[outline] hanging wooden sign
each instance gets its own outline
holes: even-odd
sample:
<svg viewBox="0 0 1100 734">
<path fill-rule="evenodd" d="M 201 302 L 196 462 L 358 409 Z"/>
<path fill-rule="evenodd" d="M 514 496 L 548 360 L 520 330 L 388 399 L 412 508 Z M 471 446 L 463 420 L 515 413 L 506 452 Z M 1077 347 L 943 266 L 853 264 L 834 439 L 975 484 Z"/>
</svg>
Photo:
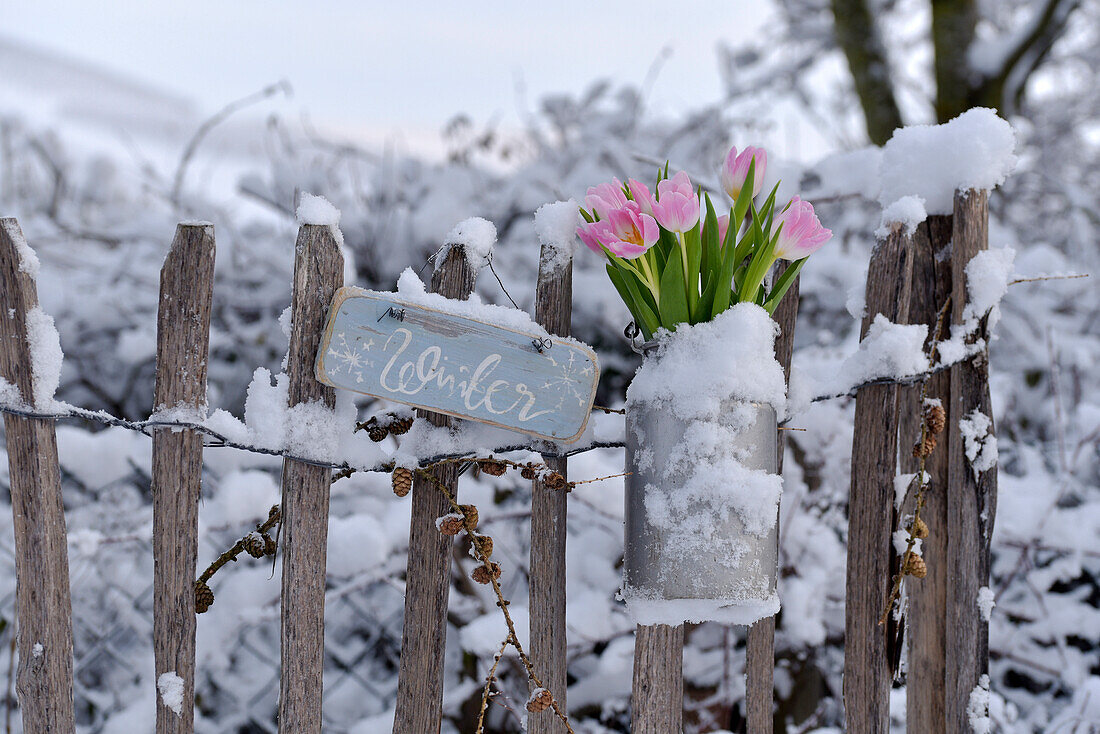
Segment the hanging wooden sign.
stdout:
<svg viewBox="0 0 1100 734">
<path fill-rule="evenodd" d="M 345 287 L 335 295 L 316 362 L 316 378 L 324 384 L 563 442 L 573 442 L 583 434 L 594 399 L 600 370 L 594 351 L 577 341 L 524 332 L 406 302 L 392 294 Z"/>
</svg>

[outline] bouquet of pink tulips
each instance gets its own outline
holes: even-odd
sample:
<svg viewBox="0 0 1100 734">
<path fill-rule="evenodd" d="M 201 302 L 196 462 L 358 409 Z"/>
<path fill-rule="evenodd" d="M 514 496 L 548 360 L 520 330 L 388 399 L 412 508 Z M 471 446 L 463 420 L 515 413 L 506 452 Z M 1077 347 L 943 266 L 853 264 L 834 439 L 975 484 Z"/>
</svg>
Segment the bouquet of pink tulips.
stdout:
<svg viewBox="0 0 1100 734">
<path fill-rule="evenodd" d="M 705 323 L 737 302 L 753 302 L 773 313 L 807 258 L 831 237 L 831 231 L 821 226 L 811 204 L 795 197 L 777 212 L 775 206 L 776 185 L 759 209 L 754 201 L 760 192 L 766 167 L 766 151 L 750 146 L 739 153 L 731 148 L 721 172 L 722 187 L 734 203 L 727 214 L 719 216 L 710 198 L 695 189 L 687 174 L 681 171 L 669 178 L 667 166 L 659 173 L 654 196 L 643 183 L 630 178 L 625 186 L 617 179 L 589 189 L 581 213 L 586 222 L 577 229 L 579 238 L 592 250 L 607 257 L 607 273 L 647 340 L 662 327 L 672 332 L 679 324 Z M 768 290 L 764 280 L 773 263 L 780 258 L 793 262 Z"/>
</svg>

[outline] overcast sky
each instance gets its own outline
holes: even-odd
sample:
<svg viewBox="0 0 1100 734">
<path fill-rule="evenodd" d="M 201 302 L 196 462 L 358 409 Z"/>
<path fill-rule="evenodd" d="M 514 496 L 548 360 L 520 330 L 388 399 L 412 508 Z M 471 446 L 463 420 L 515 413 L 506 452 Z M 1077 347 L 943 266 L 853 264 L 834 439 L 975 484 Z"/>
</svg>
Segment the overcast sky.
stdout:
<svg viewBox="0 0 1100 734">
<path fill-rule="evenodd" d="M 207 111 L 283 78 L 292 83 L 295 104 L 325 126 L 345 130 L 364 129 L 376 134 L 403 128 L 434 135 L 453 114 L 464 111 L 480 122 L 500 117 L 506 124 L 517 120 L 517 80 L 522 80 L 528 107 L 548 92 L 577 92 L 601 76 L 640 85 L 664 47 L 672 51 L 651 91 L 650 108 L 661 113 L 714 101 L 720 90 L 714 51 L 719 40 L 734 40 L 760 24 L 763 3 L 699 0 L 690 3 L 563 0 L 501 3 L 486 11 L 470 3 L 339 0 L 292 2 L 285 0 L 200 0 L 174 1 L 0 0 L 3 32 L 12 38 L 111 69 L 195 100 Z"/>
</svg>

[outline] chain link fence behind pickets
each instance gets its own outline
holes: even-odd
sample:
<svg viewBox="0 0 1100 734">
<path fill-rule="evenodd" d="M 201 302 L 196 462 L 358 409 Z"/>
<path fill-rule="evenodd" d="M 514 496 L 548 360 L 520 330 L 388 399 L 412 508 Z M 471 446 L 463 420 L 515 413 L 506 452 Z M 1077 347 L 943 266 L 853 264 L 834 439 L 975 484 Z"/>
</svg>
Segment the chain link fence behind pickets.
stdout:
<svg viewBox="0 0 1100 734">
<path fill-rule="evenodd" d="M 75 713 L 80 734 L 116 734 L 143 730 L 154 704 L 152 548 L 147 538 L 97 536 L 94 543 L 81 540 L 88 531 L 70 529 L 70 565 L 73 597 Z M 279 691 L 279 655 L 280 633 L 277 601 L 280 576 L 267 562 L 261 573 L 276 601 L 271 609 L 224 610 L 220 617 L 208 613 L 199 617 L 199 658 L 196 679 L 196 731 L 208 734 L 256 734 L 277 731 L 276 714 Z M 366 718 L 391 708 L 396 687 L 403 609 L 401 586 L 381 577 L 332 594 L 326 605 L 325 731 L 342 734 Z M 14 541 L 10 503 L 0 501 L 0 692 L 0 725 L 4 734 L 23 733 L 15 691 L 14 639 L 16 606 Z M 226 641 L 215 657 L 225 664 L 204 668 L 203 625 L 218 625 L 236 616 L 236 626 L 220 638 Z M 255 575 L 263 561 L 243 560 L 224 569 L 214 578 L 215 593 L 226 590 L 248 571 Z M 231 532 L 208 532 L 201 540 L 206 550 L 220 552 L 235 540 Z M 152 516 L 148 505 L 142 508 L 146 517 Z"/>
</svg>

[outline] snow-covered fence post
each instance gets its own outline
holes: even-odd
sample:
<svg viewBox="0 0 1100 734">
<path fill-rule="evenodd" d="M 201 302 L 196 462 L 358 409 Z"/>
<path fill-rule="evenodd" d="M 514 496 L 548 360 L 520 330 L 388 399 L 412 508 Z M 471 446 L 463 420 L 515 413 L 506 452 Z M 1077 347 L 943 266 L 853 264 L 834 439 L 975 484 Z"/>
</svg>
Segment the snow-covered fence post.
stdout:
<svg viewBox="0 0 1100 734">
<path fill-rule="evenodd" d="M 17 587 L 18 665 L 16 684 L 25 732 L 49 732 L 57 734 L 74 731 L 72 614 L 67 551 L 67 538 L 54 421 L 4 415 L 14 526 Z M 49 411 L 53 386 L 37 384 L 50 379 L 34 370 L 34 346 L 48 317 L 38 307 L 36 276 L 39 262 L 28 246 L 14 217 L 0 219 L 0 393 L 7 393 L 39 411 Z"/>
<path fill-rule="evenodd" d="M 746 662 L 746 730 L 755 734 L 769 734 L 773 731 L 774 709 L 774 651 L 775 617 L 771 616 L 763 619 L 750 626 L 747 635 Z M 799 299 L 799 281 L 797 277 L 772 316 L 782 329 L 775 343 L 776 359 L 783 366 L 785 379 L 789 385 L 794 341 L 794 331 Z M 777 435 L 777 473 L 782 474 L 785 443 L 785 431 L 779 431 Z M 777 278 L 790 266 L 786 260 L 779 260 L 773 276 Z"/>
<path fill-rule="evenodd" d="M 996 466 L 982 466 L 968 458 L 967 438 L 959 424 L 976 413 L 988 422 L 987 435 L 993 434 L 987 345 L 973 358 L 955 365 L 950 369 L 951 401 L 947 409 L 948 424 L 947 571 L 948 575 L 946 621 L 951 662 L 946 669 L 946 707 L 948 731 L 969 731 L 968 707 L 972 693 L 988 670 L 988 621 L 980 614 L 978 599 L 980 589 L 988 584 L 990 572 L 990 546 L 996 507 L 997 481 Z M 964 322 L 968 299 L 966 266 L 977 253 L 988 249 L 988 190 L 957 191 L 954 200 L 952 294 L 952 325 Z"/>
<path fill-rule="evenodd" d="M 947 500 L 948 482 L 946 449 L 940 448 L 925 458 L 923 467 L 929 478 L 920 515 L 931 531 L 922 541 L 922 557 L 926 561 L 927 576 L 907 586 L 908 601 L 906 639 L 908 647 L 908 662 L 906 678 L 907 725 L 911 731 L 935 733 L 945 731 L 945 673 L 947 662 L 946 631 L 947 569 Z M 939 256 L 951 242 L 952 217 L 934 215 L 918 226 L 913 241 L 913 282 L 908 319 L 909 324 L 926 324 L 930 327 L 925 351 L 934 339 L 940 311 L 951 294 L 952 258 Z M 900 465 L 907 474 L 919 471 L 920 460 L 912 454 L 911 447 L 920 441 L 923 418 L 920 384 L 901 389 Z M 950 375 L 944 370 L 929 377 L 925 385 L 925 396 L 949 405 Z M 902 507 L 902 513 L 912 513 L 914 492 Z"/>
<path fill-rule="evenodd" d="M 196 431 L 155 428 L 152 439 L 153 548 L 154 560 L 154 649 L 156 680 L 161 693 L 156 708 L 157 734 L 185 734 L 194 730 L 195 616 L 195 582 L 198 541 L 197 514 L 201 491 L 203 436 Z M 154 406 L 155 411 L 179 410 L 199 414 L 193 419 L 201 422 L 206 403 L 207 367 L 215 256 L 214 229 L 210 224 L 179 224 L 161 271 Z M 182 703 L 166 693 L 182 688 Z"/>
<path fill-rule="evenodd" d="M 889 694 L 892 679 L 887 643 L 893 624 L 879 625 L 883 605 L 890 595 L 893 559 L 894 481 L 897 469 L 899 408 L 897 385 L 884 384 L 862 387 L 857 394 L 853 438 L 847 564 L 845 646 L 843 693 L 848 731 L 872 734 L 886 734 L 889 730 Z M 878 242 L 870 259 L 866 290 L 866 314 L 862 324 L 861 339 L 865 338 L 875 317 L 880 313 L 895 324 L 905 321 L 909 308 L 913 259 L 912 237 L 896 224 L 885 240 Z"/>
<path fill-rule="evenodd" d="M 321 733 L 324 644 L 324 613 L 327 542 L 331 469 L 285 458 L 282 473 L 282 514 L 280 551 L 283 559 L 281 610 L 281 671 L 279 709 L 279 731 L 283 734 Z M 315 379 L 314 366 L 330 303 L 343 282 L 343 257 L 331 227 L 323 224 L 301 224 L 296 244 L 292 302 L 292 324 L 287 365 L 289 406 L 321 402 L 331 410 L 335 405 L 335 391 Z"/>
<path fill-rule="evenodd" d="M 452 546 L 452 538 L 441 534 L 436 525 L 436 519 L 453 511 L 449 502 L 433 483 L 417 474 L 412 488 L 412 508 L 406 578 L 405 608 L 393 734 L 422 734 L 439 731 L 441 725 L 444 660 Z M 473 291 L 476 272 L 468 260 L 465 246 L 452 245 L 433 274 L 431 290 L 448 298 L 466 300 Z M 448 463 L 432 468 L 431 474 L 457 498 L 457 463 Z M 419 410 L 420 417 L 439 427 L 452 425 L 452 419 L 446 415 Z"/>
<path fill-rule="evenodd" d="M 567 491 L 548 488 L 543 480 L 537 477 L 532 481 L 531 540 L 529 587 L 531 660 L 542 677 L 543 686 L 553 692 L 561 709 L 566 712 L 567 666 L 567 648 L 565 615 L 566 599 L 566 582 Z M 572 297 L 572 255 L 568 247 L 557 241 L 559 236 L 543 237 L 539 226 L 542 243 L 535 300 L 535 320 L 551 334 L 568 337 L 571 333 Z M 558 734 L 566 731 L 564 724 L 553 711 L 530 715 L 528 727 L 531 734 Z M 543 457 L 548 468 L 567 480 L 567 458 Z M 557 209 L 540 209 L 536 216 L 537 227 L 540 217 L 552 217 Z M 564 207 L 576 220 L 576 205 L 565 202 Z M 567 242 L 573 239 L 572 227 L 568 227 Z M 563 207 L 560 203 L 548 207 Z"/>
</svg>

